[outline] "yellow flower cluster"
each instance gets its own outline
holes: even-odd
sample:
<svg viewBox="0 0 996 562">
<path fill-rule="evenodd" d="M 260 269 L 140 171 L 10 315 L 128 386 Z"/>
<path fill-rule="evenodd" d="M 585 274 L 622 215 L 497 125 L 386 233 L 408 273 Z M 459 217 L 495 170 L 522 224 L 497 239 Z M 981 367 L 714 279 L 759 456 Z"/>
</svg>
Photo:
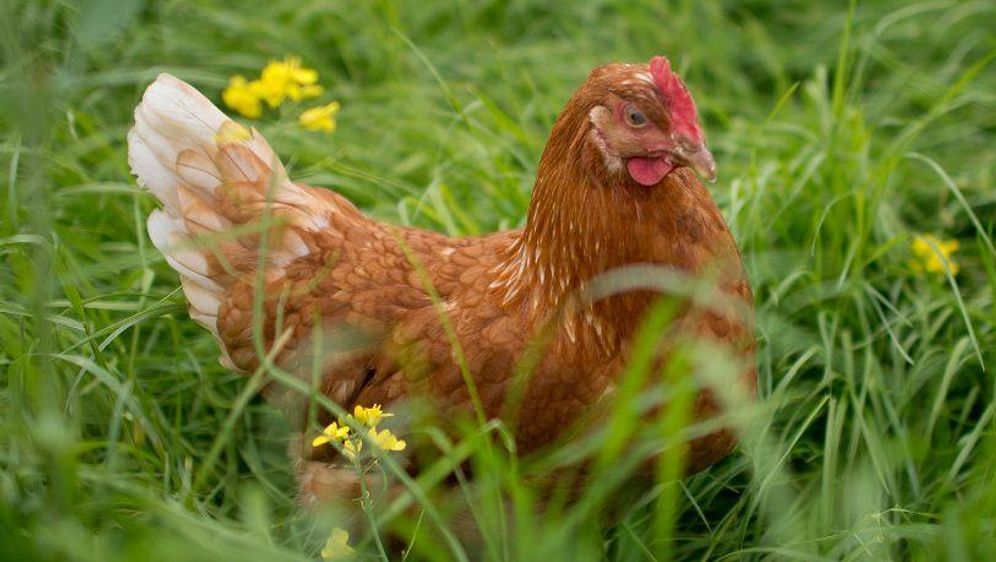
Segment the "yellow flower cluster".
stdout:
<svg viewBox="0 0 996 562">
<path fill-rule="evenodd" d="M 313 69 L 303 67 L 299 57 L 286 57 L 281 61 L 271 61 L 262 70 L 259 78 L 251 81 L 240 75 L 233 76 L 221 96 L 225 104 L 246 118 L 257 119 L 263 115 L 263 102 L 271 109 L 275 109 L 288 100 L 295 102 L 320 96 L 325 90 L 318 83 L 318 73 Z M 304 111 L 299 117 L 299 124 L 306 129 L 331 133 L 337 127 L 334 118 L 340 107 L 337 101 Z"/>
<path fill-rule="evenodd" d="M 942 240 L 930 234 L 915 236 L 912 243 L 912 250 L 916 259 L 911 262 L 912 269 L 918 272 L 945 273 L 945 263 L 953 275 L 957 275 L 959 268 L 958 264 L 952 258 L 952 254 L 958 250 L 959 244 L 957 240 Z"/>
<path fill-rule="evenodd" d="M 393 414 L 384 412 L 379 404 L 375 404 L 370 407 L 355 406 L 352 416 L 348 416 L 357 424 L 368 427 L 367 437 L 377 448 L 387 451 L 401 451 L 405 449 L 406 441 L 397 438 L 389 429 L 378 431 L 377 424 L 384 418 L 393 416 Z M 339 420 L 328 425 L 319 436 L 313 439 L 312 446 L 317 447 L 333 442 L 342 444 L 342 452 L 349 460 L 354 460 L 362 450 L 363 444 L 363 438 L 353 432 L 349 424 Z"/>
</svg>

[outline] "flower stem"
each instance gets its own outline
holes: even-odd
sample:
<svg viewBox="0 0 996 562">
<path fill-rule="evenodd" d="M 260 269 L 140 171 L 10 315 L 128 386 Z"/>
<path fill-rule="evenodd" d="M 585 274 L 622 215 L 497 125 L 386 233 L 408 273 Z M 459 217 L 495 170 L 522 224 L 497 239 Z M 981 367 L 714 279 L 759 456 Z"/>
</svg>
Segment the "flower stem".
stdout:
<svg viewBox="0 0 996 562">
<path fill-rule="evenodd" d="M 354 469 L 358 475 L 361 489 L 360 505 L 369 523 L 373 536 L 375 542 L 382 559 L 386 562 L 390 562 L 388 555 L 379 534 L 376 522 L 373 516 L 372 509 L 370 502 L 370 494 L 366 484 L 365 471 L 360 467 L 358 459 L 354 457 L 353 461 Z"/>
</svg>

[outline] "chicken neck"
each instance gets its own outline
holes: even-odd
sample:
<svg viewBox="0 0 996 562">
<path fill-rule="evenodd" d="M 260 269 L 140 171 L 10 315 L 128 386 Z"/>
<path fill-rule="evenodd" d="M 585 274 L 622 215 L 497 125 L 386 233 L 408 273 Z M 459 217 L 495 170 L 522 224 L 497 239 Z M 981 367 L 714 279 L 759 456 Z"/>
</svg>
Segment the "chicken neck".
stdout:
<svg viewBox="0 0 996 562">
<path fill-rule="evenodd" d="M 616 268 L 636 264 L 655 264 L 686 271 L 697 271 L 711 254 L 712 241 L 724 237 L 727 228 L 709 194 L 690 170 L 680 167 L 654 186 L 646 187 L 630 180 L 623 169 L 611 169 L 589 138 L 592 133 L 584 106 L 572 109 L 573 100 L 555 126 L 541 159 L 525 229 L 505 255 L 495 287 L 503 291 L 503 303 L 520 307 L 534 318 L 548 317 L 552 313 L 566 310 L 568 326 L 595 332 L 594 337 L 609 350 L 630 334 L 656 293 L 639 291 L 593 303 L 582 303 L 575 300 L 591 279 Z"/>
</svg>

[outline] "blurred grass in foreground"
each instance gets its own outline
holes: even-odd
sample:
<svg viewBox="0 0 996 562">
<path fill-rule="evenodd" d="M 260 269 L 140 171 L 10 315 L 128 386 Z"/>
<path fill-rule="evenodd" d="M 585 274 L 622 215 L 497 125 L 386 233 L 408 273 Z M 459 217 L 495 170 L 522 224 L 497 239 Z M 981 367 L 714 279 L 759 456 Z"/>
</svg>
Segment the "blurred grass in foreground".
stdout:
<svg viewBox="0 0 996 562">
<path fill-rule="evenodd" d="M 336 189 L 378 217 L 468 235 L 521 224 L 540 151 L 558 110 L 594 64 L 668 54 L 693 90 L 719 165 L 720 181 L 712 188 L 741 244 L 757 295 L 761 402 L 747 415 L 746 440 L 738 452 L 701 475 L 640 491 L 624 502 L 616 482 L 592 487 L 575 506 L 539 517 L 527 510 L 536 499 L 514 458 L 469 432 L 465 448 L 481 490 L 503 490 L 521 511 L 507 521 L 493 495 L 483 493 L 477 510 L 486 523 L 488 560 L 827 559 L 989 560 L 996 552 L 996 356 L 996 271 L 992 241 L 996 219 L 996 41 L 996 7 L 990 2 L 860 2 L 854 7 L 803 2 L 599 2 L 568 6 L 526 1 L 418 3 L 303 0 L 299 2 L 73 2 L 5 0 L 0 16 L 0 381 L 0 552 L 10 560 L 302 560 L 315 558 L 336 519 L 298 512 L 285 449 L 288 426 L 259 399 L 240 408 L 245 379 L 222 370 L 211 337 L 187 318 L 175 275 L 146 240 L 144 221 L 154 201 L 138 191 L 128 173 L 124 138 L 142 88 L 160 71 L 174 72 L 216 99 L 231 73 L 250 74 L 271 58 L 299 54 L 343 105 L 335 136 L 302 132 L 290 113 L 263 121 L 262 130 L 301 180 Z M 960 240 L 958 276 L 914 271 L 909 242 L 920 232 Z M 426 537 L 411 558 L 452 559 L 460 550 Z M 369 536 L 353 535 L 362 559 L 378 557 Z M 428 536 L 429 519 L 399 522 Z M 571 446 L 544 462 L 571 456 Z"/>
</svg>

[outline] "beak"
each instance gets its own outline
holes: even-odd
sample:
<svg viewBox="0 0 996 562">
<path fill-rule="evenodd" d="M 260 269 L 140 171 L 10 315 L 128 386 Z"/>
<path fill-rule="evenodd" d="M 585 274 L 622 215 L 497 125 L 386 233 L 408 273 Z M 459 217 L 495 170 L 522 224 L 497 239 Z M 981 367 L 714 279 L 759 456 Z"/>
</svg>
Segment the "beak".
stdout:
<svg viewBox="0 0 996 562">
<path fill-rule="evenodd" d="M 704 143 L 697 145 L 694 150 L 687 150 L 681 151 L 676 154 L 678 160 L 683 164 L 693 169 L 697 174 L 711 182 L 715 182 L 716 176 L 716 166 L 712 155 Z"/>
</svg>

